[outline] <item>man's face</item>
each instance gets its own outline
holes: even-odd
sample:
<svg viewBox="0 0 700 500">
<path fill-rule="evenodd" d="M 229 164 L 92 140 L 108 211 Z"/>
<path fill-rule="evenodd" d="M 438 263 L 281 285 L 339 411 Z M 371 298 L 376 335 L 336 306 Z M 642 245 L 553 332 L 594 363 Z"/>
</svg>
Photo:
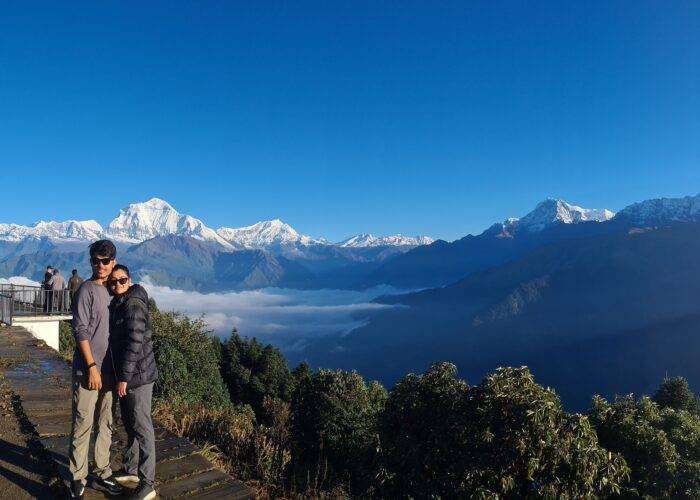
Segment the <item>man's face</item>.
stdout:
<svg viewBox="0 0 700 500">
<path fill-rule="evenodd" d="M 96 255 L 91 258 L 91 265 L 94 276 L 100 279 L 106 279 L 110 274 L 113 268 L 116 264 L 116 259 L 111 259 L 107 256 L 101 255 Z"/>
</svg>

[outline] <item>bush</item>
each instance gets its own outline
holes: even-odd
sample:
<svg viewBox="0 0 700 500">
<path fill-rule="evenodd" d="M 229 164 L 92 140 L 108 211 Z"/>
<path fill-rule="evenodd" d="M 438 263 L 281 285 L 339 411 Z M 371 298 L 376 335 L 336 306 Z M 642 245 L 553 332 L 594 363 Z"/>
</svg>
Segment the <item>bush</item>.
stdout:
<svg viewBox="0 0 700 500">
<path fill-rule="evenodd" d="M 242 339 L 234 328 L 230 337 L 223 345 L 221 356 L 221 371 L 232 401 L 237 404 L 250 404 L 259 418 L 266 423 L 269 423 L 263 407 L 263 402 L 267 396 L 289 402 L 293 386 L 293 378 L 287 366 L 286 360 L 279 350 L 270 345 L 263 346 L 255 339 Z"/>
<path fill-rule="evenodd" d="M 181 400 L 188 403 L 200 403 L 208 405 L 220 406 L 229 403 L 229 397 L 220 373 L 217 355 L 211 338 L 202 319 L 191 319 L 186 316 L 172 312 L 164 313 L 152 306 L 154 355 L 160 373 L 154 387 L 154 394 L 157 398 L 167 400 Z"/>
<path fill-rule="evenodd" d="M 239 406 L 227 405 L 213 408 L 205 405 L 188 403 L 179 398 L 158 404 L 153 415 L 165 426 L 180 436 L 184 436 L 200 444 L 213 444 L 220 455 L 224 466 L 239 479 L 254 479 L 260 481 L 268 494 L 283 491 L 285 472 L 291 456 L 289 449 L 288 432 L 289 405 L 266 398 L 265 404 L 268 412 L 272 416 L 273 425 L 269 427 L 256 425 L 252 409 L 248 406 Z"/>
<path fill-rule="evenodd" d="M 585 416 L 565 413 L 555 393 L 536 384 L 526 368 L 501 368 L 474 388 L 456 377 L 456 366 L 446 363 L 434 364 L 423 376 L 407 375 L 391 391 L 381 423 L 381 438 L 383 454 L 382 484 L 385 495 L 391 497 L 513 496 L 518 497 L 583 497 L 614 494 L 629 472 L 622 457 L 610 454 L 598 444 L 596 435 Z"/>
<path fill-rule="evenodd" d="M 387 397 L 385 389 L 376 382 L 366 384 L 360 375 L 355 372 L 321 370 L 311 375 L 302 365 L 299 370 L 301 376 L 292 401 L 292 440 L 294 453 L 293 458 L 295 484 L 303 490 L 312 493 L 344 487 L 354 494 L 370 494 L 376 471 L 379 447 L 378 434 L 378 420 Z"/>
<path fill-rule="evenodd" d="M 622 454 L 631 470 L 631 480 L 626 493 L 642 496 L 663 497 L 700 497 L 700 419 L 686 410 L 677 410 L 671 407 L 663 408 L 646 396 L 638 400 L 630 395 L 617 398 L 612 404 L 597 395 L 594 399 L 589 415 L 597 431 L 601 444 L 610 450 Z"/>
<path fill-rule="evenodd" d="M 677 377 L 673 378 L 668 378 L 664 379 L 659 388 L 652 399 L 662 408 L 671 408 L 677 410 L 685 410 L 694 413 L 698 413 L 698 400 L 690 388 L 686 379 L 682 377 Z"/>
<path fill-rule="evenodd" d="M 69 361 L 72 361 L 75 350 L 76 344 L 70 321 L 59 321 L 59 352 L 63 358 Z"/>
</svg>

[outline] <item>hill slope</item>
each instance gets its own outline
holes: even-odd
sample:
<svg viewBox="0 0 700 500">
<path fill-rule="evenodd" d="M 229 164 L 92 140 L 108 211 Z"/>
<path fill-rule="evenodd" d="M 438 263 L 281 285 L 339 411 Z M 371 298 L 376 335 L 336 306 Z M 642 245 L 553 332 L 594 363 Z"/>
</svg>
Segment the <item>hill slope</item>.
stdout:
<svg viewBox="0 0 700 500">
<path fill-rule="evenodd" d="M 563 240 L 540 247 L 511 262 L 472 275 L 450 286 L 402 296 L 382 298 L 382 302 L 405 305 L 378 315 L 366 326 L 339 340 L 311 347 L 305 355 L 312 363 L 358 369 L 366 375 L 390 383 L 403 372 L 423 370 L 434 359 L 453 360 L 468 378 L 479 378 L 487 371 L 499 365 L 528 364 L 547 383 L 555 385 L 569 403 L 576 405 L 589 400 L 588 390 L 614 391 L 618 387 L 645 389 L 640 370 L 654 380 L 664 376 L 663 369 L 672 374 L 677 360 L 694 358 L 700 355 L 700 327 L 693 329 L 691 320 L 700 314 L 700 223 L 687 223 L 652 229 L 619 229 L 612 233 Z M 658 361 L 647 370 L 637 364 L 652 352 Z M 639 354 L 628 359 L 622 354 L 628 351 Z M 700 384 L 700 372 L 692 383 Z M 578 387 L 576 391 L 567 391 L 565 387 Z"/>
</svg>

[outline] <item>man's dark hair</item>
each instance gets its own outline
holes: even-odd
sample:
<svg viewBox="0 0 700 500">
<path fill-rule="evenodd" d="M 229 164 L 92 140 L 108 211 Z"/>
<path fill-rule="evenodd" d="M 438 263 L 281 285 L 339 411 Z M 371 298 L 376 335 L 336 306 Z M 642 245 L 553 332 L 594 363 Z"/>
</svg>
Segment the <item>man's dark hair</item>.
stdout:
<svg viewBox="0 0 700 500">
<path fill-rule="evenodd" d="M 51 269 L 53 269 L 52 266 L 49 265 L 46 267 L 47 271 Z"/>
<path fill-rule="evenodd" d="M 117 253 L 115 245 L 109 240 L 104 239 L 96 241 L 90 245 L 89 250 L 90 257 L 102 256 L 106 258 L 114 259 Z"/>
<path fill-rule="evenodd" d="M 118 264 L 113 267 L 112 272 L 119 270 L 121 270 L 128 276 L 126 277 L 130 277 L 130 272 L 127 266 L 126 266 L 122 264 Z"/>
<path fill-rule="evenodd" d="M 77 269 L 73 269 L 72 272 L 72 274 L 75 274 L 73 275 L 77 274 Z"/>
</svg>

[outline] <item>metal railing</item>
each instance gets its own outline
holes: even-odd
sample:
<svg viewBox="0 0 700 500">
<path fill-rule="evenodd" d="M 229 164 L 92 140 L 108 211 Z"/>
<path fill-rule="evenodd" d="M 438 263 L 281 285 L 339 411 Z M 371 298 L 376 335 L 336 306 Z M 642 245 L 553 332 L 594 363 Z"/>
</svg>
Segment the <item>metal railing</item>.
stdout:
<svg viewBox="0 0 700 500">
<path fill-rule="evenodd" d="M 48 290 L 38 286 L 6 284 L 0 284 L 0 322 L 7 324 L 12 324 L 12 317 L 52 316 L 71 315 L 71 293 L 69 289 L 57 290 Z"/>
</svg>

